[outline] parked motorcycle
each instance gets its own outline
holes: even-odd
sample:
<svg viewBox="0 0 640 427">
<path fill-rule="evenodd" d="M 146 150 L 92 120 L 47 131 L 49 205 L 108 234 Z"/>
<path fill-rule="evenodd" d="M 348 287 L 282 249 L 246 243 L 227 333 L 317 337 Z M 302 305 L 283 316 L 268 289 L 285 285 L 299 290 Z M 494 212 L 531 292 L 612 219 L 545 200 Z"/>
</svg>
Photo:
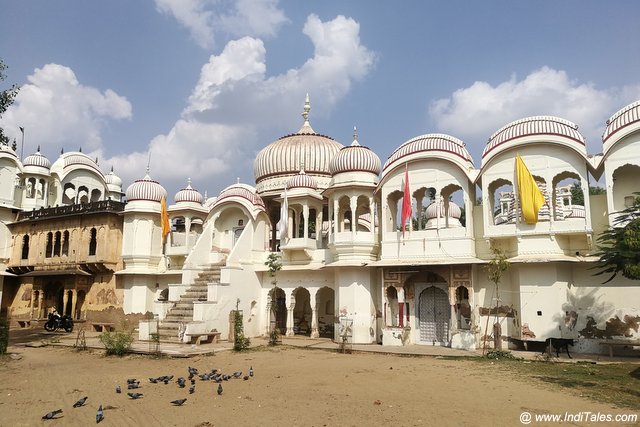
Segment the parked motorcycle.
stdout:
<svg viewBox="0 0 640 427">
<path fill-rule="evenodd" d="M 55 331 L 59 329 L 63 329 L 67 332 L 72 332 L 74 325 L 71 316 L 67 315 L 62 316 L 56 312 L 48 314 L 48 320 L 44 326 L 45 330 L 51 332 Z"/>
</svg>

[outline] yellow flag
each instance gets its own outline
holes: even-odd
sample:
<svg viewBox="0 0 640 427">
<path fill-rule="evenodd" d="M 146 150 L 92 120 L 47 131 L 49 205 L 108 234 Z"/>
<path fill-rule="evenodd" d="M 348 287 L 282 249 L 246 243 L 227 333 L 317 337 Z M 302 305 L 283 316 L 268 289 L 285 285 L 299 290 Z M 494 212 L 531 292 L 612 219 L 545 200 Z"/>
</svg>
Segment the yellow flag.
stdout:
<svg viewBox="0 0 640 427">
<path fill-rule="evenodd" d="M 161 217 L 162 233 L 162 237 L 163 243 L 170 230 L 170 225 L 168 212 L 166 202 L 166 198 L 163 196 L 161 200 Z"/>
<path fill-rule="evenodd" d="M 517 181 L 520 204 L 524 221 L 528 224 L 535 224 L 538 220 L 538 211 L 544 203 L 544 197 L 533 177 L 519 155 L 517 153 L 516 160 L 516 167 Z"/>
</svg>

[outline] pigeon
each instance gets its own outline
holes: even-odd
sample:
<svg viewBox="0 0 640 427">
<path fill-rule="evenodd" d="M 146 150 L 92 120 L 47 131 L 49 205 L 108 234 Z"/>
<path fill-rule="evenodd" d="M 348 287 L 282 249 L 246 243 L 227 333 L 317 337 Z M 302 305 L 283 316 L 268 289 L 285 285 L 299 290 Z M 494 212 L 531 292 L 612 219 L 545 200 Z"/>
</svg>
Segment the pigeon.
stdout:
<svg viewBox="0 0 640 427">
<path fill-rule="evenodd" d="M 136 382 L 138 381 L 134 378 L 129 378 L 131 379 L 127 379 L 127 384 L 131 384 Z"/>
<path fill-rule="evenodd" d="M 243 378 L 244 382 L 245 381 L 249 380 L 249 375 L 245 375 Z"/>
<path fill-rule="evenodd" d="M 57 415 L 63 412 L 62 409 L 57 409 L 59 410 L 55 410 L 48 413 L 42 417 L 43 420 L 54 419 L 56 415 Z"/>
<path fill-rule="evenodd" d="M 76 408 L 83 406 L 88 398 L 88 397 L 85 396 L 73 404 L 73 407 Z"/>
<path fill-rule="evenodd" d="M 158 378 L 149 378 L 149 382 L 152 383 L 156 383 L 158 382 Z"/>
<path fill-rule="evenodd" d="M 140 388 L 140 387 L 139 383 L 130 383 L 132 384 L 128 384 L 127 389 L 130 390 L 136 389 Z"/>
<path fill-rule="evenodd" d="M 241 371 L 237 371 L 232 374 L 232 376 L 235 378 L 240 378 L 242 376 L 242 372 Z"/>
<path fill-rule="evenodd" d="M 195 385 L 196 382 L 195 379 L 191 379 L 191 381 L 190 379 L 191 385 Z"/>
<path fill-rule="evenodd" d="M 219 384 L 217 390 L 217 394 L 220 395 L 224 392 L 223 391 L 222 384 Z"/>
<path fill-rule="evenodd" d="M 253 377 L 254 373 L 252 366 L 251 366 L 249 370 L 249 372 L 248 372 L 250 377 Z"/>
<path fill-rule="evenodd" d="M 116 393 L 120 394 L 121 392 L 121 388 L 118 384 L 118 386 L 116 386 Z"/>
<path fill-rule="evenodd" d="M 143 394 L 141 393 L 127 393 L 127 394 L 130 398 L 134 400 L 143 397 Z"/>
<path fill-rule="evenodd" d="M 179 377 L 177 380 L 177 382 L 180 388 L 184 388 L 185 386 L 185 379 L 183 377 Z"/>
<path fill-rule="evenodd" d="M 187 398 L 182 398 L 184 399 L 180 399 L 169 402 L 176 406 L 181 406 L 186 402 Z"/>
<path fill-rule="evenodd" d="M 193 375 L 197 375 L 198 374 L 198 370 L 196 368 L 188 367 L 188 370 L 189 374 L 193 376 Z"/>
<path fill-rule="evenodd" d="M 104 418 L 104 415 L 102 405 L 100 405 L 97 411 L 96 416 L 96 423 L 100 423 Z"/>
<path fill-rule="evenodd" d="M 195 386 L 191 386 L 189 389 L 189 394 L 193 394 L 195 391 Z"/>
</svg>

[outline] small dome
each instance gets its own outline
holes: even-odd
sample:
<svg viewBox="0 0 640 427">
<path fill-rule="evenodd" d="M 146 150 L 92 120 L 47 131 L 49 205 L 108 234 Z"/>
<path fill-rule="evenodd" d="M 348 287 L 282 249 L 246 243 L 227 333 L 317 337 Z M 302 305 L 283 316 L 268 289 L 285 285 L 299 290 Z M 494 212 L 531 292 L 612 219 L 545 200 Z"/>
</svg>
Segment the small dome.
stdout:
<svg viewBox="0 0 640 427">
<path fill-rule="evenodd" d="M 32 166 L 41 167 L 46 169 L 50 169 L 51 163 L 45 156 L 41 154 L 39 145 L 36 152 L 26 157 L 23 162 L 23 166 Z"/>
<path fill-rule="evenodd" d="M 369 172 L 379 176 L 381 168 L 381 162 L 379 157 L 371 150 L 367 146 L 362 146 L 358 143 L 356 130 L 354 127 L 354 139 L 351 145 L 341 149 L 331 161 L 330 166 L 330 170 L 333 175 L 344 172 Z"/>
<path fill-rule="evenodd" d="M 302 169 L 299 174 L 289 179 L 286 186 L 287 189 L 298 188 L 307 188 L 317 190 L 318 186 L 316 180 L 312 177 L 308 175 Z"/>
<path fill-rule="evenodd" d="M 261 197 L 255 193 L 255 189 L 250 186 L 243 184 L 234 184 L 221 191 L 215 202 L 215 206 L 219 204 L 224 200 L 233 197 L 237 197 L 248 200 L 252 205 L 265 209 L 265 204 Z"/>
<path fill-rule="evenodd" d="M 606 122 L 607 126 L 601 140 L 606 143 L 609 138 L 624 128 L 626 128 L 640 121 L 640 100 L 639 100 L 622 108 L 610 117 Z"/>
<path fill-rule="evenodd" d="M 394 167 L 396 163 L 409 156 L 416 153 L 429 152 L 438 152 L 452 154 L 462 159 L 470 165 L 473 164 L 472 158 L 465 145 L 464 142 L 452 136 L 444 134 L 426 134 L 411 139 L 400 146 L 391 154 L 385 163 L 383 169 L 385 171 L 390 170 Z"/>
<path fill-rule="evenodd" d="M 512 122 L 500 129 L 491 136 L 482 153 L 483 163 L 490 157 L 500 150 L 500 146 L 516 139 L 529 136 L 537 136 L 544 142 L 544 135 L 552 135 L 565 138 L 569 145 L 575 148 L 580 152 L 586 155 L 586 149 L 584 137 L 578 131 L 578 126 L 572 122 L 564 119 L 552 116 L 532 116 Z"/>
<path fill-rule="evenodd" d="M 122 179 L 115 174 L 112 166 L 110 173 L 105 176 L 105 183 L 108 185 L 112 185 L 120 187 L 122 186 Z"/>
<path fill-rule="evenodd" d="M 176 194 L 174 199 L 176 203 L 187 202 L 191 202 L 195 203 L 202 204 L 204 199 L 201 193 L 191 187 L 191 180 L 189 177 L 187 187 L 182 189 Z"/>
<path fill-rule="evenodd" d="M 125 194 L 128 201 L 143 200 L 160 202 L 167 194 L 166 190 L 156 181 L 152 180 L 147 173 L 143 179 L 136 180 L 135 182 L 128 187 Z"/>
<path fill-rule="evenodd" d="M 461 208 L 455 203 L 449 200 L 448 215 L 450 218 L 460 219 L 461 215 Z M 434 201 L 428 206 L 426 210 L 426 214 L 428 219 L 434 219 L 438 217 L 438 204 Z M 440 206 L 440 217 L 442 218 L 446 217 L 445 206 L 443 202 Z"/>
</svg>

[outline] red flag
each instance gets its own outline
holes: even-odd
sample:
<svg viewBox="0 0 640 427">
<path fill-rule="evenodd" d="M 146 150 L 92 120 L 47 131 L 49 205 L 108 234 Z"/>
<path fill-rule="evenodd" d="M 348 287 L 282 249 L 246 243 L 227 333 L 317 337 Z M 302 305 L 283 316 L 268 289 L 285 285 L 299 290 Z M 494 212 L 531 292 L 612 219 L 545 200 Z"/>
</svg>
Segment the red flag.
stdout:
<svg viewBox="0 0 640 427">
<path fill-rule="evenodd" d="M 404 191 L 402 209 L 402 235 L 404 239 L 404 237 L 406 224 L 408 219 L 410 219 L 412 215 L 412 208 L 410 194 L 408 174 L 408 167 L 405 162 L 405 170 Z"/>
</svg>

